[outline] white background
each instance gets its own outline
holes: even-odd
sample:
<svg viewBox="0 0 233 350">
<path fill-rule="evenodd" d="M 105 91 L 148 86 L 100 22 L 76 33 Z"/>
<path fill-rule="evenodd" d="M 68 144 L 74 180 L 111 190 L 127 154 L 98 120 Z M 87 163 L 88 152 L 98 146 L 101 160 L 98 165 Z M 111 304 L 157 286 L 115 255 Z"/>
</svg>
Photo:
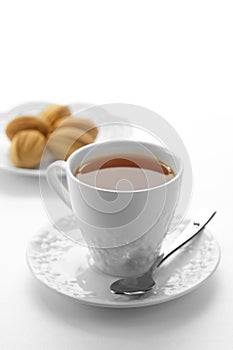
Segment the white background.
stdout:
<svg viewBox="0 0 233 350">
<path fill-rule="evenodd" d="M 198 290 L 178 300 L 149 308 L 133 310 L 110 310 L 83 306 L 74 301 L 56 294 L 35 281 L 28 270 L 25 260 L 25 250 L 28 241 L 42 224 L 46 223 L 48 219 L 42 207 L 37 180 L 0 173 L 0 274 L 1 278 L 0 295 L 0 350 L 77 349 L 174 349 L 232 349 L 233 337 L 232 329 L 233 317 L 233 249 L 232 219 L 233 193 L 232 177 L 233 173 L 232 145 L 233 125 L 233 5 L 232 1 L 146 1 L 114 1 L 42 0 L 37 2 L 24 0 L 18 1 L 9 0 L 0 2 L 0 112 L 29 101 L 45 101 L 61 103 L 78 102 L 106 103 L 121 102 L 136 104 L 152 109 L 167 119 L 178 131 L 187 147 L 192 161 L 195 184 L 193 192 L 193 207 L 208 206 L 218 210 L 218 215 L 210 227 L 222 247 L 222 260 L 217 272 Z"/>
</svg>

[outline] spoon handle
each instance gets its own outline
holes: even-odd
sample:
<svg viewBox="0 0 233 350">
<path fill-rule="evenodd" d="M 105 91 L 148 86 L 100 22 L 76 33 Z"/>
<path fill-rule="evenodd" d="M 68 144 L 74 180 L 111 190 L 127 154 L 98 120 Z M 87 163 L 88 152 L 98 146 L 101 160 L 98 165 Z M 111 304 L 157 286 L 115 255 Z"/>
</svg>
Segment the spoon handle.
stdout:
<svg viewBox="0 0 233 350">
<path fill-rule="evenodd" d="M 176 251 L 182 247 L 186 244 L 203 230 L 208 223 L 212 220 L 216 213 L 216 211 L 212 212 L 203 209 L 198 212 L 198 213 L 195 219 L 190 222 L 181 234 L 167 249 L 167 250 L 160 255 L 151 269 L 156 266 L 157 267 L 158 267 L 170 256 Z"/>
</svg>

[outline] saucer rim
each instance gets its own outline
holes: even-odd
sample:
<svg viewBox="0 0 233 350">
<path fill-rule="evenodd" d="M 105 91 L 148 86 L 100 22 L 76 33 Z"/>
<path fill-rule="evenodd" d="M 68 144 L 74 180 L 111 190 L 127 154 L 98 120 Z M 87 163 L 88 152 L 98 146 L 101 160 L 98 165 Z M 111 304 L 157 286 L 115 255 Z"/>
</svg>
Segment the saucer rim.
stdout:
<svg viewBox="0 0 233 350">
<path fill-rule="evenodd" d="M 203 233 L 210 235 L 211 239 L 213 239 L 215 246 L 217 254 L 214 266 L 207 276 L 206 276 L 191 287 L 181 292 L 177 292 L 176 294 L 172 295 L 167 295 L 167 297 L 150 299 L 150 297 L 146 300 L 147 299 L 140 300 L 138 299 L 133 302 L 132 301 L 126 302 L 128 301 L 123 302 L 115 300 L 116 301 L 108 301 L 108 300 L 101 302 L 95 301 L 90 299 L 88 300 L 80 297 L 80 298 L 58 290 L 55 288 L 49 285 L 35 273 L 30 262 L 29 252 L 30 250 L 30 245 L 32 242 L 32 240 L 29 241 L 26 251 L 26 261 L 30 271 L 36 280 L 40 282 L 45 286 L 51 290 L 57 293 L 66 297 L 69 297 L 84 305 L 94 306 L 98 307 L 109 308 L 132 308 L 147 307 L 160 304 L 174 300 L 182 297 L 194 291 L 203 285 L 214 273 L 217 269 L 220 263 L 221 259 L 221 250 L 220 246 L 218 242 L 214 236 L 210 231 L 211 230 L 204 228 Z M 39 230 L 33 237 L 36 237 L 40 232 Z M 115 277 L 114 275 L 110 277 Z"/>
</svg>

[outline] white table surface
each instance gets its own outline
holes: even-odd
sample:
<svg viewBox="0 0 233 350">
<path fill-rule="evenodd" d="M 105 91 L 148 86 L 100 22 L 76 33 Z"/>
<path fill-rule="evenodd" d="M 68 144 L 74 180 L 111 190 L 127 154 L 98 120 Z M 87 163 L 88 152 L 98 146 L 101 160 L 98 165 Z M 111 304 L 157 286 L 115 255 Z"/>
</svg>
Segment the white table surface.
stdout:
<svg viewBox="0 0 233 350">
<path fill-rule="evenodd" d="M 140 105 L 153 110 L 165 117 L 178 131 L 188 149 L 193 165 L 194 181 L 192 209 L 204 206 L 219 210 L 217 216 L 209 226 L 221 246 L 222 258 L 217 272 L 198 289 L 185 297 L 163 304 L 142 309 L 103 309 L 81 305 L 73 300 L 59 295 L 37 282 L 28 269 L 25 257 L 26 245 L 41 225 L 48 223 L 48 218 L 43 209 L 37 180 L 14 176 L 0 171 L 0 350 L 129 350 L 145 349 L 168 350 L 233 350 L 233 344 L 233 168 L 233 102 L 233 51 L 232 44 L 233 22 L 233 2 L 229 0 L 216 1 L 210 0 L 187 1 L 183 0 L 151 1 L 120 0 L 116 2 L 107 0 L 87 0 L 47 1 L 12 0 L 0 2 L 0 113 L 19 104 L 32 101 L 45 101 L 63 104 L 85 101 L 95 103 L 125 102 Z"/>
<path fill-rule="evenodd" d="M 221 263 L 216 273 L 197 290 L 177 300 L 151 307 L 135 309 L 107 309 L 81 305 L 76 301 L 58 294 L 39 283 L 31 274 L 26 264 L 25 251 L 28 242 L 40 226 L 47 223 L 48 219 L 41 202 L 38 179 L 12 175 L 0 171 L 0 211 L 1 215 L 0 226 L 1 241 L 0 248 L 0 273 L 1 277 L 0 300 L 0 350 L 19 349 L 97 349 L 150 349 L 219 349 L 232 349 L 233 339 L 232 327 L 233 319 L 233 287 L 232 268 L 233 258 L 232 206 L 233 196 L 232 176 L 233 172 L 232 149 L 229 144 L 231 137 L 230 123 L 227 118 L 223 121 L 225 137 L 219 137 L 218 122 L 213 120 L 211 132 L 206 136 L 209 125 L 208 120 L 202 120 L 202 130 L 199 130 L 198 122 L 183 128 L 180 120 L 173 124 L 181 134 L 188 149 L 192 161 L 195 183 L 193 191 L 192 209 L 202 206 L 218 209 L 218 214 L 210 225 L 210 229 L 219 241 L 222 252 Z M 198 134 L 198 138 L 193 137 Z"/>
</svg>

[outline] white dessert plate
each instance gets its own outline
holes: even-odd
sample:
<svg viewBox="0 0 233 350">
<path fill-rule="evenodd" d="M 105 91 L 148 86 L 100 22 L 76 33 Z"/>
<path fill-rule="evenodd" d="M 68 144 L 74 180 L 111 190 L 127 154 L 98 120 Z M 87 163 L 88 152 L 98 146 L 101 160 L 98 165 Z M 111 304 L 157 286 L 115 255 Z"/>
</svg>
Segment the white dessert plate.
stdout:
<svg viewBox="0 0 233 350">
<path fill-rule="evenodd" d="M 51 162 L 53 158 L 44 161 L 42 166 L 34 169 L 16 168 L 11 162 L 9 158 L 9 152 L 10 142 L 5 133 L 5 129 L 8 122 L 18 116 L 25 115 L 38 115 L 50 103 L 40 102 L 30 102 L 32 103 L 23 104 L 5 113 L 0 113 L 0 169 L 19 175 L 34 176 L 45 176 L 47 167 Z M 93 105 L 86 103 L 80 103 L 78 104 L 70 104 L 69 106 L 73 114 L 81 118 L 88 119 L 98 126 L 99 131 L 95 142 L 117 139 L 121 139 L 128 138 L 132 131 L 132 127 L 122 124 L 128 120 L 123 120 L 116 116 L 110 116 L 101 108 L 101 115 L 96 115 L 90 110 Z M 114 121 L 114 125 L 107 125 L 110 121 Z"/>
<path fill-rule="evenodd" d="M 52 289 L 60 293 L 73 298 L 80 302 L 92 305 L 106 307 L 121 308 L 142 307 L 165 302 L 182 296 L 194 290 L 198 287 L 215 272 L 220 260 L 220 249 L 218 244 L 211 232 L 206 229 L 198 236 L 167 260 L 167 262 L 154 272 L 154 277 L 156 281 L 156 285 L 153 290 L 142 296 L 129 296 L 112 294 L 108 288 L 117 278 L 103 273 L 95 268 L 92 260 L 86 247 L 75 243 L 71 240 L 67 238 L 56 229 L 54 225 L 48 224 L 38 232 L 29 244 L 27 251 L 27 258 L 28 264 L 34 276 L 41 282 Z M 163 244 L 170 244 L 181 233 L 182 227 L 180 226 L 177 230 L 167 235 Z M 66 227 L 66 234 L 71 229 L 72 231 L 75 220 L 71 217 L 67 217 L 62 219 L 63 228 Z"/>
</svg>

